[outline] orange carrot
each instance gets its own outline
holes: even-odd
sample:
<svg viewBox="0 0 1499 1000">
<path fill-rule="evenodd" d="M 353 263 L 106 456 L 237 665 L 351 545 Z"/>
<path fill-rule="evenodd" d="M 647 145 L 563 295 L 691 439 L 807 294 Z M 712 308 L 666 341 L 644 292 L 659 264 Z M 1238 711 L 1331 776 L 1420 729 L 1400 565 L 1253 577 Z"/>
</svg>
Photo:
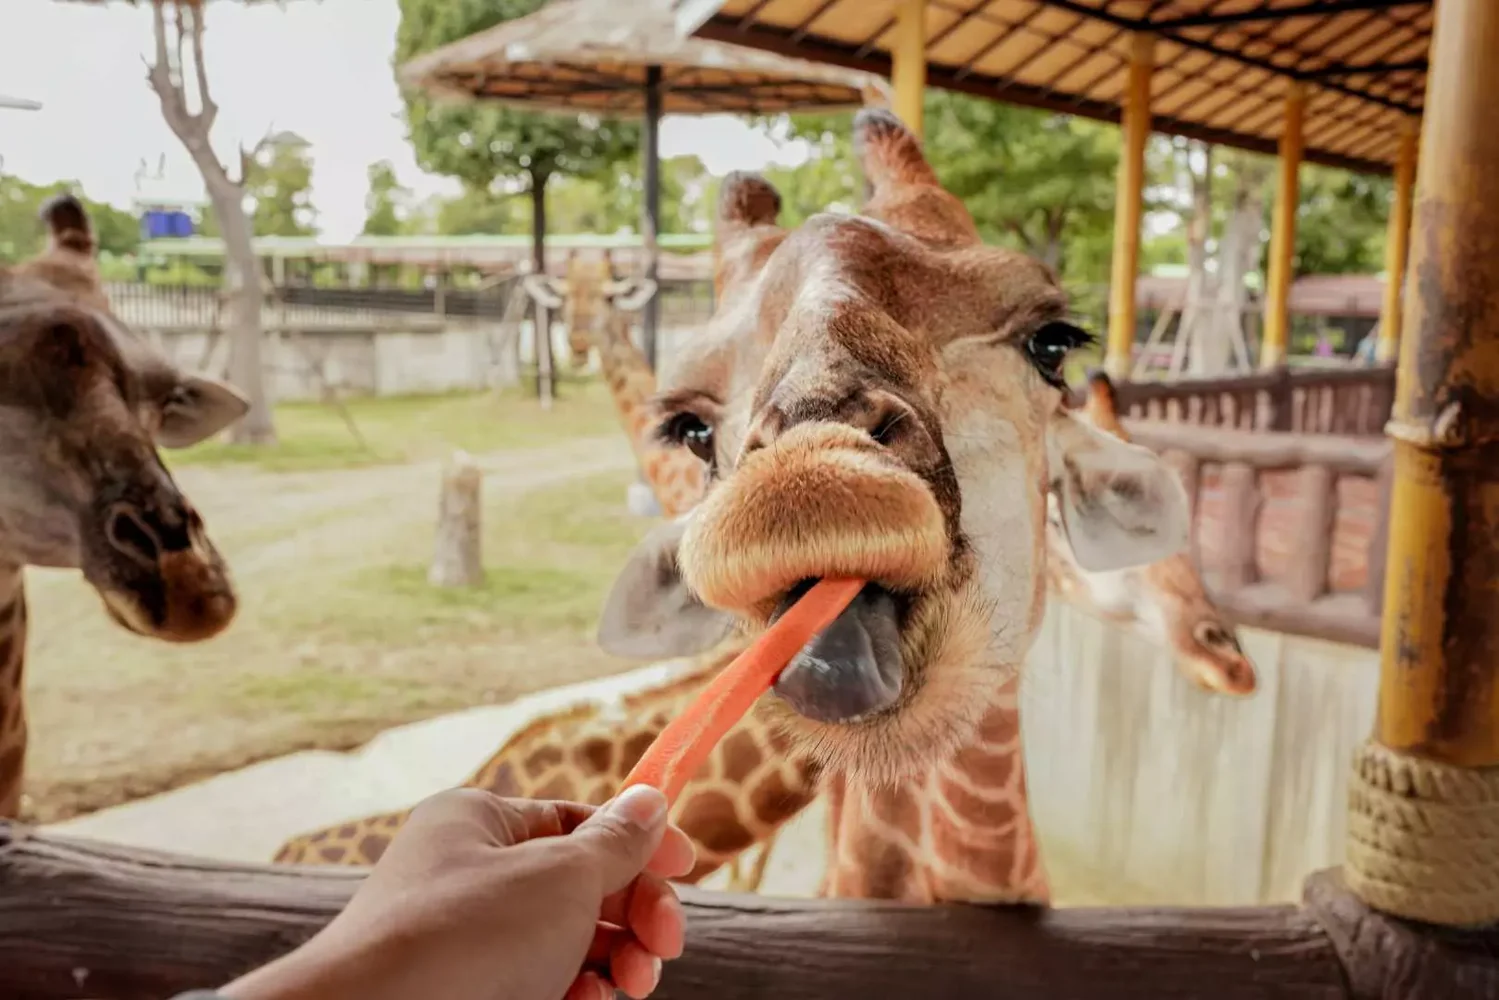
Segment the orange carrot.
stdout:
<svg viewBox="0 0 1499 1000">
<path fill-rule="evenodd" d="M 789 662 L 816 634 L 832 623 L 865 586 L 862 579 L 830 578 L 819 581 L 781 617 L 715 677 L 685 712 L 665 727 L 627 776 L 623 787 L 646 783 L 661 790 L 670 804 L 702 766 L 714 747 L 772 685 Z"/>
</svg>

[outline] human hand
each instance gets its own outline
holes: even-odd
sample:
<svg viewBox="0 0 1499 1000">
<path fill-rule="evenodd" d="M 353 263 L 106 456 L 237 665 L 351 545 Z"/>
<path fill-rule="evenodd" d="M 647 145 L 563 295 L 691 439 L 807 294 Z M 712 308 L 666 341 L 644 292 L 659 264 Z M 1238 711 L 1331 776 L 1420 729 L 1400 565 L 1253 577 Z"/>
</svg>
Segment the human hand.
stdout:
<svg viewBox="0 0 1499 1000">
<path fill-rule="evenodd" d="M 659 791 L 638 785 L 601 808 L 558 802 L 505 799 L 472 788 L 443 792 L 419 806 L 342 913 L 301 949 L 228 985 L 221 994 L 234 1000 L 405 1000 L 424 997 L 464 1000 L 612 1000 L 614 986 L 640 1000 L 658 985 L 661 963 L 682 953 L 684 922 L 680 903 L 664 878 L 687 874 L 694 862 L 690 840 L 666 821 L 666 803 Z"/>
</svg>

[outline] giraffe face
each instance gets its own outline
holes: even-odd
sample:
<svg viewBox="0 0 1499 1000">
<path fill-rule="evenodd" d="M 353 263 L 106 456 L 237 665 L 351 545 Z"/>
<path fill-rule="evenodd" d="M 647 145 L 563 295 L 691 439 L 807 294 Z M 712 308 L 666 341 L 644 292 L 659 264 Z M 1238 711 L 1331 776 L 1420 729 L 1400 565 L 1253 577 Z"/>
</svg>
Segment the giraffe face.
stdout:
<svg viewBox="0 0 1499 1000">
<path fill-rule="evenodd" d="M 1107 570 L 1161 558 L 1184 543 L 1185 497 L 1173 474 L 1150 453 L 1081 423 L 1062 403 L 1061 361 L 1087 337 L 1065 321 L 1066 300 L 1047 268 L 1021 255 L 980 245 L 967 210 L 937 184 L 914 139 L 889 113 L 864 111 L 856 121 L 856 139 L 873 194 L 864 217 L 818 215 L 788 234 L 773 226 L 778 197 L 762 179 L 736 174 L 723 184 L 717 252 L 720 311 L 662 380 L 660 434 L 708 464 L 710 486 L 691 514 L 648 539 L 611 594 L 601 639 L 655 638 L 658 652 L 712 642 L 730 617 L 752 632 L 772 622 L 817 578 L 849 575 L 869 582 L 847 611 L 800 653 L 779 678 L 771 704 L 805 751 L 831 769 L 887 781 L 948 755 L 972 737 L 979 719 L 1024 658 L 1043 610 L 1046 495 L 1055 491 L 1068 543 L 1084 565 Z"/>
<path fill-rule="evenodd" d="M 218 633 L 232 618 L 236 603 L 225 565 L 207 536 L 201 519 L 160 461 L 155 444 L 183 447 L 220 431 L 245 412 L 245 399 L 221 382 L 180 371 L 112 315 L 98 280 L 88 219 L 79 203 L 66 195 L 49 204 L 43 214 L 52 229 L 52 245 L 39 259 L 0 272 L 0 463 L 7 471 L 0 483 L 0 562 L 81 568 L 117 622 L 138 633 L 184 642 Z"/>
</svg>

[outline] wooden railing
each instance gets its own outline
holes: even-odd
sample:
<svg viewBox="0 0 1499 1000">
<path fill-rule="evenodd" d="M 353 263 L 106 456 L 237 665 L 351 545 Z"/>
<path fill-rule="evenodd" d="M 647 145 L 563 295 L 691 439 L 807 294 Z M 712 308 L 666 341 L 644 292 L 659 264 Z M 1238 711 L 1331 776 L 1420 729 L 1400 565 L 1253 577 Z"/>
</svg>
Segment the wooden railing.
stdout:
<svg viewBox="0 0 1499 1000">
<path fill-rule="evenodd" d="M 1391 467 L 1391 445 L 1384 437 L 1233 429 L 1219 425 L 1199 426 L 1154 420 L 1127 419 L 1123 422 L 1133 440 L 1157 452 L 1180 473 L 1193 506 L 1193 555 L 1217 603 L 1239 623 L 1374 648 L 1378 647 Z"/>
<path fill-rule="evenodd" d="M 1124 382 L 1115 383 L 1120 416 L 1205 426 L 1248 430 L 1359 436 L 1381 436 L 1393 403 L 1395 379 L 1393 366 L 1384 365 L 1333 370 L 1282 370 L 1225 378 Z"/>
</svg>

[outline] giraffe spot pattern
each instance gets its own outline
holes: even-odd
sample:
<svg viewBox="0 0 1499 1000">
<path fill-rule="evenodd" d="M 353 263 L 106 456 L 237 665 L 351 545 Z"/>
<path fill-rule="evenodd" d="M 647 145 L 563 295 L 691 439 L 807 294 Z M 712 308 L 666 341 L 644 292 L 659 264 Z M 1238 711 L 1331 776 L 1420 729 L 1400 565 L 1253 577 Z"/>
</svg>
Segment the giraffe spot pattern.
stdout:
<svg viewBox="0 0 1499 1000">
<path fill-rule="evenodd" d="M 534 778 L 539 777 L 549 769 L 563 763 L 564 755 L 562 749 L 556 746 L 547 745 L 537 749 L 526 760 L 524 766 L 528 776 Z"/>
<path fill-rule="evenodd" d="M 646 732 L 633 735 L 624 742 L 621 748 L 621 765 L 622 769 L 633 767 L 637 763 L 654 740 L 656 734 L 652 732 Z"/>
<path fill-rule="evenodd" d="M 15 651 L 15 643 L 14 638 L 10 636 L 0 638 L 0 677 L 8 673 L 11 666 L 12 657 Z"/>
<path fill-rule="evenodd" d="M 1014 775 L 1015 755 L 1012 751 L 994 752 L 975 747 L 970 747 L 962 750 L 957 754 L 954 761 L 956 768 L 964 773 L 972 783 L 981 788 L 1008 788 Z"/>
<path fill-rule="evenodd" d="M 858 867 L 841 867 L 834 879 L 833 895 L 845 897 L 903 900 L 910 900 L 913 896 L 916 871 L 913 859 L 903 848 L 872 833 L 866 832 L 852 847 L 851 858 Z"/>
<path fill-rule="evenodd" d="M 954 824 L 939 810 L 934 810 L 931 817 L 930 832 L 935 853 L 952 864 L 972 873 L 979 873 L 995 881 L 1008 882 L 1024 837 L 1007 836 L 997 840 L 992 833 L 980 838 Z"/>
<path fill-rule="evenodd" d="M 946 801 L 959 820 L 995 832 L 1013 824 L 1016 818 L 1016 812 L 1013 802 L 1008 799 L 992 801 L 978 797 L 961 784 L 945 777 L 938 781 L 938 792 Z"/>
<path fill-rule="evenodd" d="M 773 771 L 749 788 L 748 801 L 755 817 L 765 824 L 777 825 L 798 812 L 811 797 L 807 794 L 789 789 L 779 771 Z"/>
<path fill-rule="evenodd" d="M 712 790 L 701 790 L 692 795 L 681 806 L 677 823 L 691 837 L 712 852 L 720 854 L 733 854 L 750 847 L 755 841 L 755 836 L 741 822 L 734 802 L 725 794 Z"/>
<path fill-rule="evenodd" d="M 614 747 L 608 740 L 597 737 L 585 740 L 574 748 L 573 758 L 586 775 L 592 775 L 608 773 L 613 765 Z"/>
<path fill-rule="evenodd" d="M 13 601 L 0 606 L 0 627 L 9 626 L 16 615 L 19 602 Z"/>
<path fill-rule="evenodd" d="M 722 742 L 718 756 L 724 761 L 724 779 L 734 783 L 739 783 L 748 779 L 763 763 L 763 755 L 752 734 L 741 728 L 734 731 Z"/>
<path fill-rule="evenodd" d="M 545 800 L 567 800 L 572 798 L 575 793 L 573 784 L 566 775 L 559 774 L 537 787 L 530 797 Z"/>
<path fill-rule="evenodd" d="M 919 842 L 922 829 L 922 808 L 910 787 L 896 786 L 870 794 L 870 805 L 872 813 L 877 819 L 898 831 L 914 842 Z"/>
<path fill-rule="evenodd" d="M 328 846 L 319 849 L 318 855 L 323 862 L 337 863 L 343 861 L 346 855 L 346 848 L 342 846 Z"/>
<path fill-rule="evenodd" d="M 12 746 L 0 752 L 0 781 L 17 778 L 21 775 L 26 749 L 25 743 Z"/>
<path fill-rule="evenodd" d="M 379 861 L 389 846 L 392 838 L 379 834 L 370 833 L 360 839 L 357 845 L 357 850 L 361 858 L 365 863 L 372 864 Z"/>
<path fill-rule="evenodd" d="M 338 830 L 336 836 L 341 840 L 351 840 L 358 832 L 358 827 L 352 823 L 341 826 Z"/>
<path fill-rule="evenodd" d="M 602 805 L 612 797 L 616 788 L 616 783 L 610 780 L 604 780 L 593 783 L 586 793 L 582 800 L 584 804 L 597 806 Z"/>
</svg>

